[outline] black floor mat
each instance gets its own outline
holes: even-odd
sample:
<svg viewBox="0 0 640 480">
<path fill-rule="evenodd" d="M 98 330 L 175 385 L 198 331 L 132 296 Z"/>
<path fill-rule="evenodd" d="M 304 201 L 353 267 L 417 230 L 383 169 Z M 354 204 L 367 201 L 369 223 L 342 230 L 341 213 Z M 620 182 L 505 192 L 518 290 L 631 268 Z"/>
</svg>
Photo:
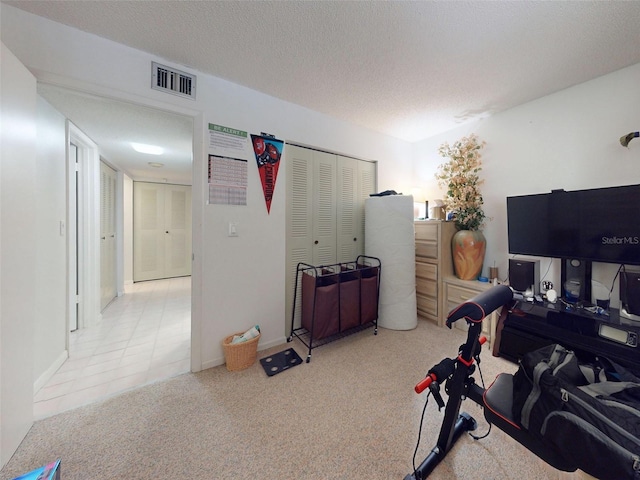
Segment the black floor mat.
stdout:
<svg viewBox="0 0 640 480">
<path fill-rule="evenodd" d="M 302 363 L 302 359 L 292 347 L 286 350 L 261 359 L 260 362 L 265 371 L 268 376 L 272 376 L 283 371 Z"/>
</svg>

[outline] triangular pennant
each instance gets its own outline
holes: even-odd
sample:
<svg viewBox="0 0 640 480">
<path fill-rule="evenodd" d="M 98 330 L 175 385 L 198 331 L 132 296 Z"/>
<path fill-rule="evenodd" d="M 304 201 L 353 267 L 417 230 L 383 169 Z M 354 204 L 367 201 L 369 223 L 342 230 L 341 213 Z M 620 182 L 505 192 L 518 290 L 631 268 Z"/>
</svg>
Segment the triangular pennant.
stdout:
<svg viewBox="0 0 640 480">
<path fill-rule="evenodd" d="M 268 214 L 270 210 L 271 203 L 275 189 L 277 175 L 284 142 L 268 136 L 255 135 L 251 134 L 252 142 L 264 195 Z"/>
</svg>

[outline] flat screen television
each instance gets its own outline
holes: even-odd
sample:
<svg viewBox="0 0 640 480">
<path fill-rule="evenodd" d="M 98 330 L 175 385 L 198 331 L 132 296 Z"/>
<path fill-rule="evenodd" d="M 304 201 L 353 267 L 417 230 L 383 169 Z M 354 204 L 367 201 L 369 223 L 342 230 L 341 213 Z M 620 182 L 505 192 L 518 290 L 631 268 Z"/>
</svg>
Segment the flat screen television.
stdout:
<svg viewBox="0 0 640 480">
<path fill-rule="evenodd" d="M 549 193 L 507 197 L 508 243 L 509 253 L 543 257 L 579 259 L 599 262 L 634 265 L 640 265 L 640 185 L 623 186 L 573 191 L 555 190 Z"/>
</svg>

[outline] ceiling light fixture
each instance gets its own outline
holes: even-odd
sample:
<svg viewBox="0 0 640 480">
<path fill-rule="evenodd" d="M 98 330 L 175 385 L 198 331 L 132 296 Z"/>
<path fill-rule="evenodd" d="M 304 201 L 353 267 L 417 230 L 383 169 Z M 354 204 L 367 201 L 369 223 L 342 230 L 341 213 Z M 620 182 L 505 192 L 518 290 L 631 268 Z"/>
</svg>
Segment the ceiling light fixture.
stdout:
<svg viewBox="0 0 640 480">
<path fill-rule="evenodd" d="M 163 163 L 157 162 L 148 162 L 148 165 L 155 168 L 161 168 L 165 165 Z"/>
<path fill-rule="evenodd" d="M 162 147 L 152 145 L 136 143 L 132 142 L 131 144 L 133 149 L 138 152 L 148 154 L 155 155 L 159 155 L 163 154 L 164 150 Z"/>
</svg>

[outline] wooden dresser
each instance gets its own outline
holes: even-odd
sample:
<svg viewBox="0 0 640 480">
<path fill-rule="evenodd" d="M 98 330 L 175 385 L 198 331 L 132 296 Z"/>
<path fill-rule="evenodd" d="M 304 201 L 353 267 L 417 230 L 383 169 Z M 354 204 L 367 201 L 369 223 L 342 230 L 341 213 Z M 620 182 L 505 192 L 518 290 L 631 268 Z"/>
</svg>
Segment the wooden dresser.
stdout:
<svg viewBox="0 0 640 480">
<path fill-rule="evenodd" d="M 417 312 L 418 316 L 433 322 L 440 326 L 444 325 L 444 317 L 446 310 L 443 294 L 442 278 L 446 275 L 451 274 L 452 270 L 451 249 L 451 239 L 456 230 L 454 222 L 449 222 L 438 220 L 415 221 L 416 279 Z"/>
</svg>

